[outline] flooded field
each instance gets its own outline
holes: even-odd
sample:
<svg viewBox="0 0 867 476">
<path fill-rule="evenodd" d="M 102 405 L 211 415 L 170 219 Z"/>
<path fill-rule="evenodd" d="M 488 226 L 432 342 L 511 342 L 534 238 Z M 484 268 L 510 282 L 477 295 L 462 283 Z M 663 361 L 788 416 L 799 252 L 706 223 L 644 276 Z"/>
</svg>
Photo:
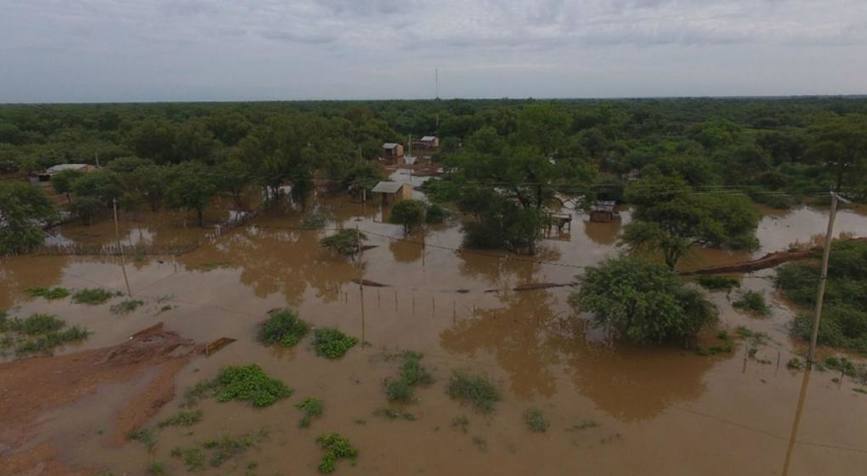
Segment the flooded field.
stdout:
<svg viewBox="0 0 867 476">
<path fill-rule="evenodd" d="M 195 244 L 195 250 L 179 255 L 109 257 L 33 256 L 9 258 L 0 263 L 0 307 L 22 316 L 37 312 L 51 313 L 94 332 L 84 344 L 62 348 L 58 355 L 122 344 L 132 334 L 157 323 L 198 344 L 229 336 L 237 340 L 216 353 L 191 358 L 175 375 L 176 393 L 145 424 L 149 428 L 177 412 L 185 389 L 215 376 L 222 366 L 254 363 L 295 390 L 290 398 L 262 410 L 235 402 L 202 401 L 203 420 L 193 426 L 159 428 L 153 448 L 116 436 L 116 409 L 158 373 L 148 371 L 108 381 L 76 402 L 45 413 L 21 435 L 0 430 L 0 454 L 19 442 L 17 453 L 56 460 L 85 474 L 146 474 L 147 465 L 160 461 L 168 474 L 185 474 L 184 464 L 171 451 L 224 435 L 268 433 L 253 447 L 216 469 L 207 466 L 199 474 L 316 474 L 321 454 L 315 437 L 334 430 L 349 438 L 359 451 L 357 463 L 339 462 L 337 474 L 495 474 L 862 475 L 867 462 L 867 396 L 851 391 L 855 384 L 833 372 L 791 372 L 785 365 L 798 349 L 787 330 L 794 312 L 773 290 L 773 269 L 744 276 L 742 287 L 765 292 L 773 308 L 770 318 L 754 318 L 734 310 L 726 293 L 710 294 L 720 313 L 719 329 L 733 330 L 742 325 L 771 337 L 751 358 L 741 340 L 730 355 L 702 356 L 679 348 L 612 347 L 567 304 L 571 286 L 521 291 L 515 288 L 532 283 L 570 284 L 586 268 L 616 253 L 621 223 L 589 223 L 579 215 L 568 232 L 547 238 L 535 258 L 487 251 L 460 251 L 461 235 L 458 223 L 441 224 L 405 237 L 401 227 L 383 222 L 387 209 L 330 198 L 315 204 L 333 215 L 325 230 L 301 230 L 299 214 L 264 214 L 242 227 L 206 240 L 201 229 L 185 225 L 183 215 L 122 217 L 119 236 L 124 243 Z M 338 361 L 322 359 L 310 348 L 309 337 L 291 351 L 265 347 L 256 342 L 257 329 L 270 309 L 291 307 L 314 326 L 334 326 L 362 341 Z M 825 231 L 827 211 L 802 207 L 786 213 L 766 211 L 757 233 L 762 247 L 753 254 L 700 250 L 687 257 L 685 268 L 731 263 L 807 241 Z M 420 351 L 436 382 L 417 391 L 417 402 L 397 406 L 387 402 L 383 381 L 397 373 L 398 362 L 388 356 L 404 350 Z M 34 287 L 100 288 L 129 293 L 146 304 L 128 315 L 114 315 L 107 304 L 92 306 L 30 298 L 24 290 Z M 484 374 L 497 383 L 503 397 L 491 414 L 482 414 L 447 397 L 445 386 L 453 370 Z M 359 264 L 320 249 L 318 240 L 337 227 L 360 229 L 375 247 L 364 252 Z M 55 240 L 108 245 L 116 240 L 112 223 L 104 222 L 91 227 L 72 225 L 61 228 Z M 847 210 L 838 215 L 837 232 L 867 237 L 867 215 Z M 310 396 L 324 400 L 325 411 L 309 428 L 297 428 L 301 413 L 294 404 Z M 540 409 L 551 424 L 545 433 L 529 432 L 523 414 L 531 407 Z M 383 407 L 410 413 L 414 419 L 380 417 Z M 359 286 L 361 278 L 384 286 Z M 701 339 L 715 340 L 715 329 Z"/>
</svg>

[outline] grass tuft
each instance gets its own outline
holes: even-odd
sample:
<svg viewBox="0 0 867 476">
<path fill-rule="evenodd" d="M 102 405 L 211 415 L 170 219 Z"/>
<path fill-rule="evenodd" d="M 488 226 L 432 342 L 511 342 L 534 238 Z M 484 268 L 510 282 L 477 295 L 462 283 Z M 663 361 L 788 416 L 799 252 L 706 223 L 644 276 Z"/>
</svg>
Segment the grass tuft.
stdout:
<svg viewBox="0 0 867 476">
<path fill-rule="evenodd" d="M 305 321 L 301 320 L 295 312 L 288 309 L 271 312 L 268 320 L 261 326 L 258 337 L 261 342 L 268 345 L 278 344 L 284 347 L 294 347 L 309 331 L 310 327 Z"/>
<path fill-rule="evenodd" d="M 336 359 L 340 358 L 350 349 L 358 343 L 358 339 L 354 337 L 345 335 L 337 329 L 333 328 L 320 328 L 315 330 L 314 335 L 314 345 L 317 355 L 325 357 L 329 359 Z"/>
<path fill-rule="evenodd" d="M 128 314 L 136 310 L 140 306 L 144 305 L 144 301 L 128 299 L 121 302 L 110 307 L 110 311 L 114 314 L 119 315 L 123 315 Z"/>
<path fill-rule="evenodd" d="M 764 294 L 751 290 L 742 293 L 738 300 L 733 302 L 733 307 L 758 316 L 766 316 L 770 315 L 771 311 L 767 304 L 766 305 Z"/>
<path fill-rule="evenodd" d="M 290 396 L 294 392 L 281 381 L 270 377 L 256 364 L 244 366 L 231 366 L 223 368 L 215 379 L 200 382 L 186 392 L 184 399 L 184 406 L 191 407 L 204 398 L 213 397 L 220 402 L 235 400 L 248 402 L 256 407 L 267 407 L 279 400 Z"/>
<path fill-rule="evenodd" d="M 79 304 L 99 305 L 104 303 L 113 297 L 121 293 L 116 293 L 102 289 L 83 289 L 76 292 L 72 297 L 73 302 Z"/>
<path fill-rule="evenodd" d="M 314 398 L 307 398 L 295 406 L 305 414 L 299 422 L 299 427 L 304 428 L 309 427 L 312 420 L 315 417 L 322 416 L 324 409 L 324 405 L 322 400 Z"/>
<path fill-rule="evenodd" d="M 526 411 L 524 415 L 524 421 L 529 429 L 534 432 L 546 432 L 550 424 L 545 418 L 541 410 L 535 408 L 531 408 Z"/>
<path fill-rule="evenodd" d="M 5 313 L 0 313 L 0 354 L 7 348 L 13 349 L 16 355 L 21 356 L 37 353 L 43 353 L 50 354 L 55 348 L 68 343 L 81 341 L 88 337 L 89 331 L 77 326 L 66 327 L 66 322 L 53 315 L 43 314 L 33 314 L 26 318 L 8 318 Z"/>
<path fill-rule="evenodd" d="M 145 428 L 141 428 L 136 430 L 131 431 L 127 434 L 127 438 L 132 441 L 136 441 L 141 443 L 145 445 L 148 450 L 152 450 L 155 446 L 157 442 L 156 436 L 153 430 Z"/>
<path fill-rule="evenodd" d="M 477 410 L 484 413 L 488 413 L 493 411 L 495 403 L 501 399 L 499 392 L 495 385 L 489 381 L 486 377 L 470 375 L 457 371 L 452 375 L 447 388 L 447 392 L 450 397 L 471 404 Z"/>
<path fill-rule="evenodd" d="M 330 473 L 335 470 L 337 461 L 341 459 L 349 459 L 354 462 L 357 457 L 358 453 L 357 449 L 353 447 L 348 439 L 337 433 L 329 433 L 319 436 L 316 441 L 325 452 L 322 457 L 320 464 L 318 468 L 321 473 Z"/>
<path fill-rule="evenodd" d="M 47 300 L 56 300 L 65 298 L 70 295 L 70 291 L 65 288 L 59 287 L 52 288 L 30 288 L 25 291 L 32 297 L 39 297 L 43 298 Z"/>
<path fill-rule="evenodd" d="M 428 385 L 433 382 L 433 378 L 430 372 L 426 368 L 421 365 L 422 354 L 415 352 L 408 351 L 401 354 L 402 362 L 398 379 L 390 379 L 386 381 L 385 385 L 387 397 L 391 401 L 408 402 L 412 400 L 414 396 L 414 387 L 421 385 Z"/>
<path fill-rule="evenodd" d="M 191 426 L 201 421 L 204 413 L 200 410 L 195 410 L 193 411 L 181 411 L 169 418 L 160 422 L 157 426 L 161 428 L 172 426 L 179 426 L 186 427 Z"/>
</svg>

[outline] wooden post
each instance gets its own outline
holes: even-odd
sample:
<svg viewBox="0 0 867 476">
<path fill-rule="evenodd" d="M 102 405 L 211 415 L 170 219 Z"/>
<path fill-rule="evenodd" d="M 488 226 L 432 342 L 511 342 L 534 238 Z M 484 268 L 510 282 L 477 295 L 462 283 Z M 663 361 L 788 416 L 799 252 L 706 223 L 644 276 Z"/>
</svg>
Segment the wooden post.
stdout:
<svg viewBox="0 0 867 476">
<path fill-rule="evenodd" d="M 125 255 L 122 247 L 120 242 L 119 233 L 119 228 L 117 206 L 117 202 L 115 197 L 112 201 L 113 207 L 113 214 L 114 224 L 116 239 L 116 245 L 120 254 L 121 258 L 121 264 L 122 272 L 128 296 L 132 297 L 131 289 L 128 278 L 125 268 Z"/>
</svg>

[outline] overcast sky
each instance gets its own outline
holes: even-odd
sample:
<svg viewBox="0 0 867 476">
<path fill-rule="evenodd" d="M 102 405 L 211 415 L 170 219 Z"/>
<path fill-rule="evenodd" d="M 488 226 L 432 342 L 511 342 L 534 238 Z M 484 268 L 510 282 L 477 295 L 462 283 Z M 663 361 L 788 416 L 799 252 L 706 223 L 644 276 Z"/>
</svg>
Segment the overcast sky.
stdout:
<svg viewBox="0 0 867 476">
<path fill-rule="evenodd" d="M 867 0 L 217 0 L 128 1 L 123 0 L 0 0 L 0 102 L 393 98 L 429 98 L 435 96 L 434 69 L 439 68 L 440 97 L 602 97 L 829 94 L 867 94 Z"/>
</svg>

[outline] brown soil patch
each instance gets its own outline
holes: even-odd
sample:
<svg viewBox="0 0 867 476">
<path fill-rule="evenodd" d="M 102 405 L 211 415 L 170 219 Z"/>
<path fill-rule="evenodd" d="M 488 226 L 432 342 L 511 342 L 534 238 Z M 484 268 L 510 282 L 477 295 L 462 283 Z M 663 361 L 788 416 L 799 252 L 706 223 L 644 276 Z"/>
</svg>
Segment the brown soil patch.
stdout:
<svg viewBox="0 0 867 476">
<path fill-rule="evenodd" d="M 39 434 L 38 417 L 94 393 L 100 384 L 120 383 L 140 378 L 148 371 L 154 375 L 141 393 L 112 412 L 117 415 L 115 429 L 109 437 L 108 444 L 122 444 L 128 432 L 140 426 L 174 396 L 174 379 L 176 374 L 193 356 L 202 352 L 204 347 L 163 328 L 161 323 L 133 335 L 128 341 L 115 346 L 54 357 L 37 357 L 0 364 L 0 419 L 3 423 L 0 432 L 0 474 L 78 474 L 56 461 L 56 451 L 48 445 L 41 444 L 33 448 L 27 448 L 28 442 Z"/>
</svg>

